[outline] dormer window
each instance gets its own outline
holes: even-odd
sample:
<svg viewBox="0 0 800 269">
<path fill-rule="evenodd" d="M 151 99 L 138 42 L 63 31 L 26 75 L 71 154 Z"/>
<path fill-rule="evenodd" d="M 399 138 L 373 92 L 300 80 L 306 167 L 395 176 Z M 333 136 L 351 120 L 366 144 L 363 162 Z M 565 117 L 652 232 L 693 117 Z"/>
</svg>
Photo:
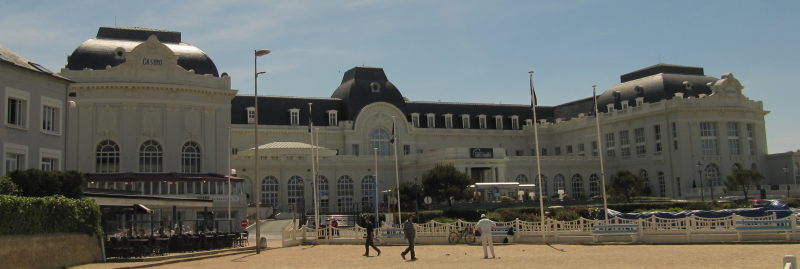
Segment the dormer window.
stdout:
<svg viewBox="0 0 800 269">
<path fill-rule="evenodd" d="M 643 99 L 645 98 L 641 97 L 637 97 L 635 100 L 637 108 L 638 107 L 639 107 L 643 105 Z"/>
<path fill-rule="evenodd" d="M 628 103 L 627 101 L 623 101 L 621 104 L 621 109 L 623 110 L 627 109 L 629 104 Z"/>
<path fill-rule="evenodd" d="M 338 126 L 338 115 L 337 110 L 329 110 L 327 111 L 328 117 L 328 122 L 329 126 Z"/>
<path fill-rule="evenodd" d="M 377 82 L 371 82 L 369 85 L 372 93 L 379 93 L 381 88 L 381 85 Z"/>
<path fill-rule="evenodd" d="M 687 81 L 683 81 L 682 84 L 685 90 L 686 91 L 688 92 L 692 90 L 693 84 L 691 82 Z"/>
<path fill-rule="evenodd" d="M 419 113 L 412 113 L 411 116 L 412 122 L 412 126 L 416 128 L 419 128 L 420 126 L 420 122 Z"/>
<path fill-rule="evenodd" d="M 527 126 L 532 126 L 533 124 L 533 120 L 531 119 L 527 119 L 526 118 L 525 123 Z"/>
<path fill-rule="evenodd" d="M 607 106 L 607 111 L 610 112 L 614 111 L 615 107 L 615 105 L 613 104 L 609 104 L 605 105 Z"/>
<path fill-rule="evenodd" d="M 469 129 L 470 127 L 470 115 L 468 114 L 462 114 L 461 116 L 462 124 L 462 128 L 465 129 Z"/>
<path fill-rule="evenodd" d="M 433 113 L 428 113 L 426 114 L 427 124 L 427 128 L 435 128 L 435 114 Z"/>
<path fill-rule="evenodd" d="M 501 115 L 496 115 L 494 116 L 496 129 L 501 130 L 503 129 L 503 116 Z"/>
<path fill-rule="evenodd" d="M 515 115 L 513 116 L 511 116 L 511 121 L 512 129 L 514 130 L 518 130 L 520 129 L 519 122 L 519 117 Z"/>
<path fill-rule="evenodd" d="M 480 129 L 485 129 L 487 128 L 486 115 L 478 115 L 479 130 Z"/>
<path fill-rule="evenodd" d="M 445 124 L 445 128 L 449 129 L 453 128 L 452 115 L 453 114 L 445 114 L 444 116 Z"/>
<path fill-rule="evenodd" d="M 299 109 L 295 108 L 291 108 L 293 109 L 289 109 L 290 115 L 290 125 L 293 126 L 298 126 L 299 124 Z"/>
<path fill-rule="evenodd" d="M 246 110 L 247 123 L 250 124 L 251 124 L 255 123 L 255 118 L 256 114 L 255 111 L 255 107 L 247 107 Z"/>
</svg>

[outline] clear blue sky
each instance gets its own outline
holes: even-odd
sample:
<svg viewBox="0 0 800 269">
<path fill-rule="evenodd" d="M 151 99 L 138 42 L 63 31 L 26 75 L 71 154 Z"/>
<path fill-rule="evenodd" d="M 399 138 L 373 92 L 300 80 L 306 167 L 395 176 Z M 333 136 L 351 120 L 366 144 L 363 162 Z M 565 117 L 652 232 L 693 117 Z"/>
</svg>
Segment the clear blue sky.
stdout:
<svg viewBox="0 0 800 269">
<path fill-rule="evenodd" d="M 328 97 L 340 82 L 342 73 L 352 67 L 362 65 L 383 67 L 389 78 L 409 100 L 504 103 L 528 103 L 528 70 L 534 70 L 540 105 L 555 105 L 591 95 L 591 84 L 605 90 L 619 82 L 619 75 L 660 62 L 704 67 L 706 74 L 717 77 L 731 71 L 745 86 L 745 95 L 752 99 L 764 101 L 770 154 L 800 149 L 800 125 L 797 120 L 800 91 L 792 82 L 800 73 L 800 1 L 422 1 L 332 0 L 306 1 L 225 1 L 213 0 L 169 1 L 0 1 L 0 43 L 53 70 L 60 70 L 66 63 L 66 58 L 82 41 L 94 37 L 99 26 L 134 26 L 180 31 L 185 42 L 198 46 L 211 56 L 220 71 L 229 73 L 239 94 L 252 94 L 252 50 L 263 48 L 271 49 L 274 53 L 259 59 L 260 68 L 269 75 L 260 79 L 260 92 L 272 95 Z"/>
</svg>

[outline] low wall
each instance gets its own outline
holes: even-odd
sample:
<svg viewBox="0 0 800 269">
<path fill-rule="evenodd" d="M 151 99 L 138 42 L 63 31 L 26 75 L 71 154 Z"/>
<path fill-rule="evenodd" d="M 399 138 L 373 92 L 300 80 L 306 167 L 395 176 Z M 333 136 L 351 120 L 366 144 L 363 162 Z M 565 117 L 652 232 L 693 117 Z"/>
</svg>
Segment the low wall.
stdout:
<svg viewBox="0 0 800 269">
<path fill-rule="evenodd" d="M 0 236 L 0 260 L 3 268 L 60 268 L 102 261 L 102 251 L 99 240 L 96 236 L 81 234 L 38 234 L 36 235 L 8 235 Z"/>
</svg>

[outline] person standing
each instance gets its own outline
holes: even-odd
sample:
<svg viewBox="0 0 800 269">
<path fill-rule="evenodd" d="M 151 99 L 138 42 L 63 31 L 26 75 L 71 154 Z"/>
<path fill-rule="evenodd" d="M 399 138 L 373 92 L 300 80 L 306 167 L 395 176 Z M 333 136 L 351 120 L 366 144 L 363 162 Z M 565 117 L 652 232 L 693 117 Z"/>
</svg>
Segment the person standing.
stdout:
<svg viewBox="0 0 800 269">
<path fill-rule="evenodd" d="M 363 256 L 369 256 L 369 251 L 371 246 L 377 253 L 377 256 L 380 256 L 381 252 L 374 244 L 374 226 L 368 217 L 364 217 L 364 221 L 366 230 L 365 253 Z"/>
<path fill-rule="evenodd" d="M 487 218 L 485 214 L 481 214 L 481 218 L 476 225 L 476 229 L 480 232 L 481 243 L 483 248 L 484 255 L 484 259 L 488 259 L 487 245 L 489 250 L 491 250 L 492 257 L 490 258 L 495 258 L 495 253 L 493 247 L 492 235 L 492 231 L 496 226 L 495 222 Z"/>
<path fill-rule="evenodd" d="M 401 257 L 405 260 L 405 255 L 410 252 L 412 261 L 416 259 L 414 248 L 414 243 L 416 232 L 415 227 L 413 222 L 414 216 L 410 214 L 407 219 L 403 224 L 403 229 L 404 237 L 408 242 L 408 247 L 401 253 Z"/>
</svg>

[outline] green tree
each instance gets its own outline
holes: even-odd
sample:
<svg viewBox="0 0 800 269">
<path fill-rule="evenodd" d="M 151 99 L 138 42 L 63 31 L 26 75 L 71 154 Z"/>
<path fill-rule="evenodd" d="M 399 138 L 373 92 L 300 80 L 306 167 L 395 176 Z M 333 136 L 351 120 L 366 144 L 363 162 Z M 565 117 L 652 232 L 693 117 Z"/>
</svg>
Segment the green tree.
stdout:
<svg viewBox="0 0 800 269">
<path fill-rule="evenodd" d="M 434 168 L 425 172 L 422 177 L 422 184 L 424 187 L 425 193 L 437 202 L 447 201 L 449 207 L 452 208 L 452 200 L 462 200 L 470 197 L 466 188 L 474 182 L 464 173 L 459 171 L 451 164 L 437 164 Z"/>
<path fill-rule="evenodd" d="M 422 205 L 424 196 L 422 185 L 415 182 L 404 182 L 400 184 L 401 208 L 405 211 L 413 211 L 415 208 L 415 200 L 418 205 Z"/>
<path fill-rule="evenodd" d="M 5 176 L 0 176 L 0 195 L 19 195 L 20 192 L 18 186 L 9 178 Z"/>
<path fill-rule="evenodd" d="M 609 193 L 613 196 L 630 203 L 632 197 L 642 195 L 645 189 L 645 183 L 643 178 L 626 170 L 621 170 L 611 176 L 611 182 L 608 188 Z"/>
<path fill-rule="evenodd" d="M 764 179 L 763 175 L 756 171 L 747 169 L 734 169 L 732 174 L 727 177 L 724 183 L 727 189 L 731 191 L 735 191 L 739 190 L 743 192 L 745 200 L 748 200 L 748 191 L 753 185 L 757 185 L 760 181 Z"/>
</svg>

